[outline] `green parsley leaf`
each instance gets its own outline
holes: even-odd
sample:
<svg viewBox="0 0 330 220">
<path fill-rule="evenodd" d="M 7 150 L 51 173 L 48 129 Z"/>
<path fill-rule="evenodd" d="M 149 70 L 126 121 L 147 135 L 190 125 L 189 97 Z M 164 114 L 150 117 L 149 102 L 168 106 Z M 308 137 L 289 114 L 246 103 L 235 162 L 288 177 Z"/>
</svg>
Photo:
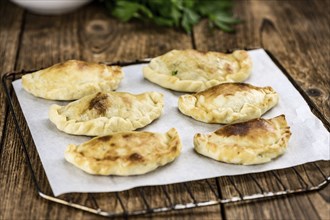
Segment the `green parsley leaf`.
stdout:
<svg viewBox="0 0 330 220">
<path fill-rule="evenodd" d="M 177 75 L 178 71 L 179 70 L 175 70 L 173 71 L 172 72 L 172 76 L 173 76 Z"/>
<path fill-rule="evenodd" d="M 122 21 L 127 22 L 134 18 L 155 23 L 157 25 L 173 27 L 182 27 L 187 33 L 191 33 L 193 26 L 197 24 L 201 19 L 205 18 L 209 20 L 210 24 L 223 30 L 223 31 L 230 32 L 235 30 L 231 27 L 241 21 L 232 16 L 231 12 L 233 4 L 232 5 L 232 0 L 100 0 L 105 2 L 106 7 L 112 15 Z"/>
<path fill-rule="evenodd" d="M 218 13 L 216 14 L 214 19 L 220 22 L 226 23 L 229 24 L 236 24 L 240 22 L 240 20 L 232 17 L 232 16 L 229 15 L 224 13 Z"/>
<path fill-rule="evenodd" d="M 225 32 L 232 32 L 235 30 L 232 28 L 227 24 L 219 20 L 214 20 L 213 22 L 215 25 L 216 26 L 219 28 L 220 28 Z"/>
</svg>

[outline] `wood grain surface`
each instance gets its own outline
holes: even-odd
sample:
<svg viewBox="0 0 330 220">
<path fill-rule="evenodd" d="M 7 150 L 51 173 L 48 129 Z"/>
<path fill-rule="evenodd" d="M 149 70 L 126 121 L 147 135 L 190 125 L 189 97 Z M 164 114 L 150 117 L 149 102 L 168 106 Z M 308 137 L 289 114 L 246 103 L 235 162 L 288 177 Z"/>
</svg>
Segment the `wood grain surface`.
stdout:
<svg viewBox="0 0 330 220">
<path fill-rule="evenodd" d="M 110 17 L 98 2 L 94 2 L 72 13 L 59 16 L 44 16 L 31 14 L 7 1 L 0 1 L 0 73 L 16 70 L 41 68 L 69 59 L 79 59 L 91 61 L 124 61 L 160 55 L 172 49 L 194 48 L 205 51 L 209 50 L 224 51 L 239 48 L 255 48 L 262 47 L 270 51 L 286 69 L 302 94 L 308 101 L 314 112 L 324 118 L 325 123 L 330 123 L 329 25 L 328 1 L 291 1 L 236 1 L 234 13 L 244 21 L 236 27 L 236 33 L 230 34 L 208 28 L 207 22 L 203 21 L 194 28 L 192 35 L 188 35 L 179 30 L 158 27 L 140 22 L 121 23 Z M 103 210 L 123 211 L 123 206 L 128 210 L 135 210 L 141 208 L 167 206 L 173 203 L 183 203 L 213 199 L 217 197 L 228 198 L 238 195 L 305 187 L 307 185 L 314 185 L 330 174 L 329 162 L 322 161 L 303 165 L 290 169 L 233 177 L 228 177 L 163 186 L 151 187 L 146 190 L 139 188 L 119 193 L 75 194 L 63 195 L 61 198 Z M 1 88 L 0 99 L 0 196 L 0 219 L 95 219 L 99 216 L 45 200 L 38 196 L 34 187 L 33 177 L 27 165 L 27 161 L 14 125 L 14 119 L 6 104 L 3 90 Z M 330 185 L 316 192 L 265 200 L 257 202 L 220 205 L 136 217 L 142 219 L 146 218 L 167 219 L 330 219 Z M 29 156 L 40 185 L 45 193 L 51 194 L 51 190 L 37 154 L 23 115 L 18 113 L 18 119 L 27 147 Z M 11 93 L 15 109 L 20 112 L 15 95 Z M 141 199 L 141 193 L 145 196 L 145 200 Z"/>
</svg>

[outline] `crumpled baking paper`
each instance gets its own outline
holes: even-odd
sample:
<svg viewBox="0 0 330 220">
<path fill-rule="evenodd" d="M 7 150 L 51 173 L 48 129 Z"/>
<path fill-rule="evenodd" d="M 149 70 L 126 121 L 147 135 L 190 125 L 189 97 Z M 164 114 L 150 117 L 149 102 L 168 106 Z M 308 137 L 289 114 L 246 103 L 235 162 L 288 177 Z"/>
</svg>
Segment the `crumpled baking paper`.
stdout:
<svg viewBox="0 0 330 220">
<path fill-rule="evenodd" d="M 318 160 L 329 160 L 329 133 L 318 118 L 314 116 L 304 99 L 262 48 L 256 50 L 248 51 L 253 61 L 253 71 L 247 82 L 257 86 L 271 86 L 278 92 L 280 97 L 278 105 L 264 115 L 263 118 L 271 118 L 284 113 L 291 128 L 292 135 L 286 153 L 273 161 L 265 164 L 248 166 L 227 164 L 213 160 L 198 154 L 193 150 L 193 137 L 195 133 L 207 133 L 219 129 L 220 125 L 202 123 L 183 115 L 178 111 L 177 104 L 178 97 L 183 94 L 165 89 L 144 79 L 142 71 L 143 64 L 124 67 L 125 76 L 118 90 L 133 93 L 140 93 L 148 91 L 156 91 L 164 94 L 165 101 L 164 112 L 160 118 L 141 130 L 163 133 L 173 127 L 177 129 L 181 137 L 183 145 L 181 154 L 174 162 L 167 165 L 145 175 L 125 177 L 113 176 L 102 176 L 90 175 L 68 163 L 64 158 L 64 152 L 68 144 L 79 144 L 90 139 L 89 137 L 77 136 L 66 134 L 58 130 L 48 119 L 48 110 L 51 104 L 55 103 L 63 105 L 68 103 L 45 100 L 35 97 L 23 90 L 20 79 L 12 83 L 33 137 L 38 152 L 53 192 L 55 196 L 71 192 L 106 192 L 121 191 L 140 186 L 158 185 L 169 184 L 229 175 L 234 175 L 260 172 L 290 167 Z"/>
</svg>

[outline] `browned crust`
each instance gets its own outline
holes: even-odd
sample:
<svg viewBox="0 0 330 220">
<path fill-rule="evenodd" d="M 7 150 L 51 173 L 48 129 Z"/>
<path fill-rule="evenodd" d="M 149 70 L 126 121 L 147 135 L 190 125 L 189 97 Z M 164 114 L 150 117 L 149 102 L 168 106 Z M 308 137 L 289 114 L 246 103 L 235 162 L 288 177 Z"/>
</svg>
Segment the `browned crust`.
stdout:
<svg viewBox="0 0 330 220">
<path fill-rule="evenodd" d="M 270 87 L 258 87 L 245 83 L 223 83 L 218 85 L 217 85 L 203 91 L 195 94 L 195 96 L 201 96 L 210 97 L 217 96 L 220 94 L 224 96 L 228 96 L 233 95 L 238 92 L 244 91 L 248 91 L 252 89 L 256 90 L 260 90 L 267 89 L 271 91 L 273 91 L 274 90 Z"/>
<path fill-rule="evenodd" d="M 114 75 L 121 75 L 122 74 L 122 70 L 120 66 L 108 66 L 108 69 L 112 69 L 111 70 Z"/>
<path fill-rule="evenodd" d="M 111 140 L 112 139 L 112 135 L 107 135 L 105 136 L 99 137 L 99 139 L 98 140 L 102 142 L 107 142 Z"/>
<path fill-rule="evenodd" d="M 291 135 L 290 129 L 284 115 L 281 115 L 271 119 L 256 119 L 246 122 L 225 126 L 210 134 L 196 134 L 194 138 L 194 147 L 196 151 L 202 155 L 209 157 L 215 160 L 228 163 L 248 165 L 266 163 L 283 154 L 287 148 L 289 139 Z"/>
<path fill-rule="evenodd" d="M 129 162 L 134 163 L 138 163 L 146 161 L 144 157 L 140 154 L 136 152 L 134 152 L 131 154 L 124 157 L 120 157 L 116 155 L 115 148 L 116 150 L 116 145 L 114 142 L 121 140 L 122 144 L 124 144 L 127 148 L 130 141 L 129 139 L 131 139 L 138 138 L 141 142 L 140 144 L 136 145 L 134 145 L 134 147 L 143 148 L 148 141 L 155 138 L 154 134 L 149 132 L 142 132 L 140 133 L 132 133 L 112 134 L 95 138 L 89 141 L 88 145 L 90 145 L 92 149 L 93 148 L 97 149 L 105 145 L 109 145 L 111 150 L 110 149 L 108 153 L 104 158 L 104 159 L 112 161 L 119 159 Z M 178 144 L 178 141 L 174 143 Z"/>
<path fill-rule="evenodd" d="M 90 174 L 109 175 L 119 175 L 123 176 L 144 174 L 173 161 L 173 160 L 179 156 L 182 146 L 179 135 L 173 127 L 167 133 L 163 134 L 148 132 L 120 132 L 105 136 L 92 139 L 78 146 L 74 145 L 69 145 L 65 154 L 66 160 Z"/>
<path fill-rule="evenodd" d="M 247 122 L 246 122 L 229 125 L 223 127 L 214 132 L 216 133 L 215 134 L 223 136 L 233 136 L 231 135 L 238 136 L 245 136 L 252 132 L 253 131 L 260 129 L 266 130 L 269 129 L 269 122 L 263 119 L 255 119 Z"/>
<path fill-rule="evenodd" d="M 111 69 L 113 74 L 121 74 L 121 67 L 119 66 L 105 66 L 107 65 L 97 63 L 84 61 L 80 60 L 67 60 L 67 61 L 55 64 L 47 68 L 48 69 L 63 69 L 74 66 L 75 65 L 78 70 L 82 70 L 86 68 L 96 68 L 98 69 L 106 67 Z"/>
<path fill-rule="evenodd" d="M 109 106 L 109 103 L 107 99 L 108 97 L 108 95 L 104 93 L 99 92 L 94 98 L 90 101 L 88 109 L 90 109 L 88 110 L 94 109 L 101 115 L 103 115 L 106 111 Z"/>
<path fill-rule="evenodd" d="M 145 160 L 143 156 L 137 153 L 135 153 L 131 154 L 131 155 L 127 157 L 127 161 L 136 162 L 143 162 Z"/>
<path fill-rule="evenodd" d="M 215 131 L 215 134 L 226 137 L 233 136 L 247 136 L 253 133 L 254 134 L 258 133 L 260 134 L 263 132 L 270 131 L 274 131 L 274 127 L 270 121 L 265 119 L 259 118 L 260 119 L 256 119 L 245 122 L 235 124 L 227 125 Z M 284 115 L 281 115 L 271 120 L 278 118 L 286 120 Z"/>
</svg>

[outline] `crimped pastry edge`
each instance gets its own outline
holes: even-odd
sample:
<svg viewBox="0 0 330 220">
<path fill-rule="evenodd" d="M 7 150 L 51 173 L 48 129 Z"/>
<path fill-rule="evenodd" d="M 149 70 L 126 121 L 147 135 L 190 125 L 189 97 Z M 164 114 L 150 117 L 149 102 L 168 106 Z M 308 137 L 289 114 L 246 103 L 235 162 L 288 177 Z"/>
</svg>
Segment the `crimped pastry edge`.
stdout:
<svg viewBox="0 0 330 220">
<path fill-rule="evenodd" d="M 110 167 L 106 162 L 95 160 L 97 159 L 92 158 L 87 158 L 80 154 L 77 150 L 80 146 L 69 144 L 64 154 L 65 159 L 70 163 L 89 174 L 98 175 L 115 175 L 122 176 L 139 175 L 147 173 L 152 171 L 160 167 L 172 162 L 180 155 L 182 147 L 180 136 L 175 128 L 172 128 L 165 133 L 169 138 L 168 145 L 169 150 L 166 155 L 167 156 L 162 155 L 162 157 L 147 164 L 139 164 L 124 166 L 118 163 L 112 163 Z M 140 133 L 137 131 L 130 132 L 119 132 L 112 135 L 115 135 L 119 133 L 129 134 Z M 89 141 L 91 141 L 100 137 L 96 137 Z M 172 150 L 175 146 L 175 152 Z M 98 162 L 97 166 L 94 165 Z M 168 156 L 168 158 L 165 157 Z"/>
<path fill-rule="evenodd" d="M 110 134 L 115 132 L 132 131 L 144 127 L 149 124 L 153 121 L 161 116 L 163 109 L 164 102 L 163 98 L 163 94 L 155 92 L 145 92 L 149 94 L 154 101 L 157 101 L 157 104 L 153 111 L 149 112 L 149 117 L 145 117 L 141 118 L 137 121 L 132 122 L 128 119 L 124 119 L 120 117 L 113 117 L 110 119 L 106 117 L 101 117 L 86 121 L 78 122 L 72 119 L 68 120 L 66 116 L 59 114 L 59 110 L 66 106 L 61 106 L 54 104 L 50 106 L 49 113 L 49 118 L 51 122 L 55 124 L 58 129 L 66 133 L 76 135 L 97 136 Z"/>
<path fill-rule="evenodd" d="M 241 50 L 237 50 L 232 53 L 234 58 L 239 61 L 241 69 L 235 74 L 231 74 L 232 79 L 226 79 L 225 81 L 221 81 L 213 79 L 209 80 L 205 82 L 204 81 L 188 80 L 182 80 L 175 76 L 170 75 L 166 74 L 160 74 L 156 71 L 147 66 L 143 67 L 143 73 L 144 77 L 150 81 L 163 87 L 169 89 L 176 91 L 185 92 L 199 92 L 209 88 L 216 85 L 227 82 L 242 82 L 249 77 L 252 67 L 252 62 L 246 51 Z M 217 52 L 207 52 L 210 53 L 225 55 L 231 55 L 229 54 L 225 54 Z"/>
<path fill-rule="evenodd" d="M 285 153 L 286 151 L 291 134 L 290 128 L 285 118 L 285 115 L 280 115 L 270 119 L 261 119 L 270 122 L 275 123 L 276 127 L 281 130 L 279 140 L 271 146 L 265 146 L 261 149 L 261 152 L 253 152 L 253 147 L 246 149 L 239 148 L 239 153 L 235 151 L 238 149 L 226 149 L 233 152 L 230 153 L 236 153 L 237 156 L 236 161 L 230 161 L 226 155 L 222 155 L 218 152 L 215 154 L 210 151 L 208 147 L 208 139 L 206 136 L 215 133 L 213 132 L 207 134 L 203 134 L 197 133 L 194 137 L 194 150 L 198 153 L 202 155 L 221 162 L 229 163 L 233 164 L 250 165 L 260 164 L 269 162 Z M 250 159 L 248 161 L 244 161 L 244 155 L 248 155 Z M 225 149 L 231 146 L 223 146 Z M 257 156 L 262 154 L 262 157 Z M 241 162 L 235 162 L 239 160 Z M 258 120 L 257 118 L 253 120 Z M 226 126 L 231 126 L 230 124 Z"/>
</svg>

